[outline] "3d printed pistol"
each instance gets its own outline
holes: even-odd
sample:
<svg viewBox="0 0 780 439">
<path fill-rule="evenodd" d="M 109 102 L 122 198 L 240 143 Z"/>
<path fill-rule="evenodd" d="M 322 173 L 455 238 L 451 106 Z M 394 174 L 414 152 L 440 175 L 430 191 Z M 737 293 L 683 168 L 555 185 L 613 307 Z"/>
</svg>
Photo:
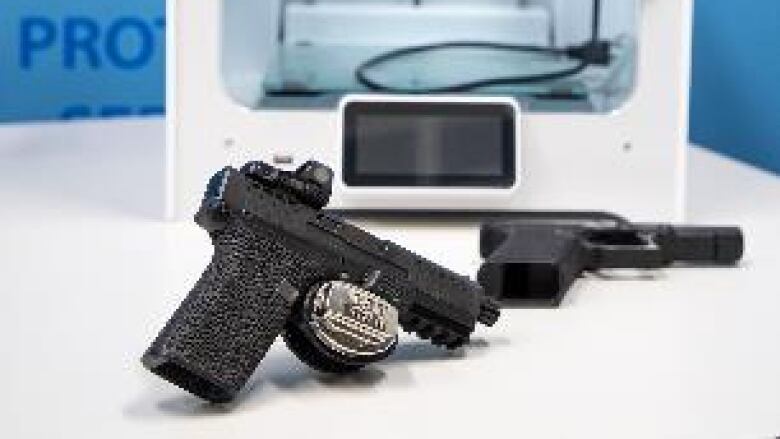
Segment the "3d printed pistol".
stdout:
<svg viewBox="0 0 780 439">
<path fill-rule="evenodd" d="M 607 269 L 659 269 L 678 263 L 705 265 L 733 265 L 742 258 L 744 241 L 743 232 L 738 227 L 712 227 L 678 226 L 659 224 L 633 224 L 622 218 L 611 214 L 569 212 L 557 214 L 530 216 L 526 219 L 485 223 L 482 227 L 480 249 L 484 262 L 477 277 L 488 294 L 509 305 L 524 307 L 558 307 L 575 280 L 585 272 Z"/>
<path fill-rule="evenodd" d="M 142 358 L 144 366 L 159 376 L 200 397 L 213 402 L 229 402 L 242 389 L 276 338 L 281 334 L 289 348 L 306 364 L 322 371 L 340 373 L 353 371 L 391 355 L 397 343 L 398 327 L 450 350 L 465 345 L 478 322 L 492 327 L 499 315 L 498 303 L 485 295 L 481 286 L 393 244 L 377 238 L 322 211 L 331 196 L 332 170 L 318 163 L 310 161 L 294 172 L 285 172 L 261 162 L 251 162 L 239 171 L 228 167 L 213 176 L 195 221 L 210 233 L 215 253 L 205 272 Z"/>
</svg>

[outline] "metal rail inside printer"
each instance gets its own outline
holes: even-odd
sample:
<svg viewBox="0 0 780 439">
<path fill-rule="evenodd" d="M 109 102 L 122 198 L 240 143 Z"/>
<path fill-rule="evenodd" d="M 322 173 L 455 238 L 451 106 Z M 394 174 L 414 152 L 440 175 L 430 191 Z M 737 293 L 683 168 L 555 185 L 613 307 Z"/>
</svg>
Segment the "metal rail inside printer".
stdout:
<svg viewBox="0 0 780 439">
<path fill-rule="evenodd" d="M 232 0 L 225 2 L 224 19 L 225 49 L 223 71 L 231 95 L 250 108 L 324 108 L 336 106 L 342 96 L 352 93 L 381 92 L 400 94 L 425 94 L 448 93 L 513 96 L 522 104 L 524 111 L 559 112 L 608 112 L 617 108 L 630 96 L 635 78 L 639 0 Z M 252 64 L 250 69 L 232 69 L 231 66 Z"/>
</svg>

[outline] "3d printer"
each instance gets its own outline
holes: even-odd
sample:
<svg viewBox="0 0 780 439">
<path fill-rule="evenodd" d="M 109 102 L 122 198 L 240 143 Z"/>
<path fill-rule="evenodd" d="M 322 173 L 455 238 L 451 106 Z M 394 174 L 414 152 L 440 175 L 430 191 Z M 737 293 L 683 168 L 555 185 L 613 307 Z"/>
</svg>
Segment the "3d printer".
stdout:
<svg viewBox="0 0 780 439">
<path fill-rule="evenodd" d="M 225 164 L 261 160 L 293 168 L 312 157 L 333 167 L 336 173 L 331 207 L 343 210 L 457 211 L 501 211 L 527 209 L 599 209 L 620 211 L 637 218 L 680 220 L 683 214 L 691 13 L 691 0 L 226 0 L 214 2 L 169 1 L 169 70 L 168 215 L 186 217 L 197 209 L 203 179 Z"/>
</svg>

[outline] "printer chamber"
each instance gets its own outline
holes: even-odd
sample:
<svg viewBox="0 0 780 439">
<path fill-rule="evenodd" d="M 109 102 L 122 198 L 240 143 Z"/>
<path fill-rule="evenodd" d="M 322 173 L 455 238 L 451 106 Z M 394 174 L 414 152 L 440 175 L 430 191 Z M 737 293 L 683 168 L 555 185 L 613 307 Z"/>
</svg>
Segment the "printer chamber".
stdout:
<svg viewBox="0 0 780 439">
<path fill-rule="evenodd" d="M 222 72 L 226 87 L 237 102 L 249 108 L 334 108 L 343 96 L 354 93 L 386 92 L 416 94 L 451 92 L 468 95 L 512 96 L 522 103 L 524 111 L 581 112 L 607 112 L 617 109 L 630 95 L 635 81 L 638 16 L 637 0 L 232 0 L 223 1 L 222 27 Z M 608 63 L 588 64 L 565 54 L 566 50 L 587 45 L 595 38 L 607 43 Z"/>
</svg>

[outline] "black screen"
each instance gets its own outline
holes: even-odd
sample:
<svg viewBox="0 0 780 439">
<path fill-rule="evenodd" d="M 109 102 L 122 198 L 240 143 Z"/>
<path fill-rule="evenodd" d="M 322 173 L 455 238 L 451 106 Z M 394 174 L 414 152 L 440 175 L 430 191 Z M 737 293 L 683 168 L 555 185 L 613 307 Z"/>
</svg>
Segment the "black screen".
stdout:
<svg viewBox="0 0 780 439">
<path fill-rule="evenodd" d="M 509 105 L 497 104 L 427 103 L 360 103 L 351 103 L 345 110 L 345 139 L 344 176 L 346 184 L 356 186 L 445 186 L 508 187 L 514 183 L 515 140 L 514 113 Z"/>
</svg>

